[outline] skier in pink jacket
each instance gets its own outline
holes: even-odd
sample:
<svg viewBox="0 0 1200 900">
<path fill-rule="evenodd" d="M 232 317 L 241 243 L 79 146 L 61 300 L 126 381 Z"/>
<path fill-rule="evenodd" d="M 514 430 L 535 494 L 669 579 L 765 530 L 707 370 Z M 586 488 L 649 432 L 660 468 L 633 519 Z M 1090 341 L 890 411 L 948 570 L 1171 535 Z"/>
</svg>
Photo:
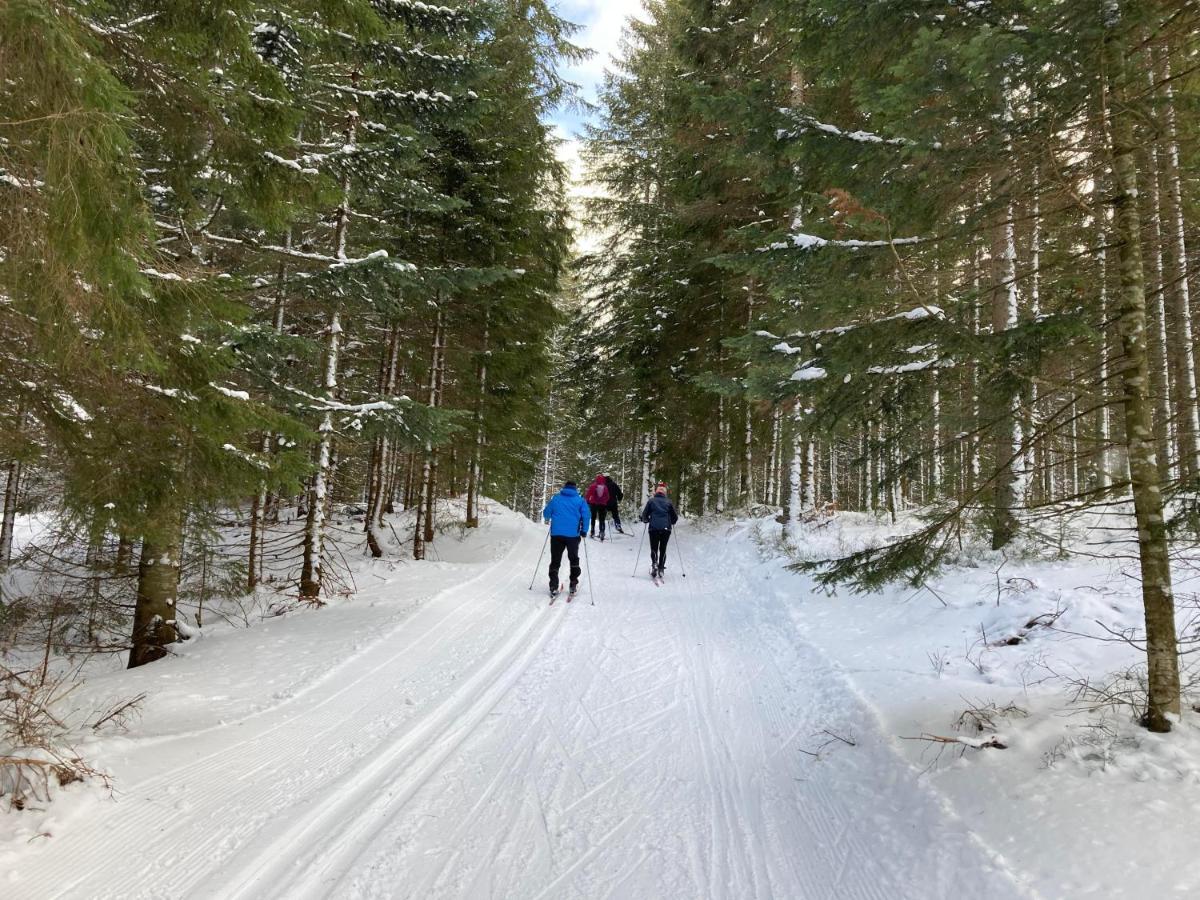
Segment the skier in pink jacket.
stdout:
<svg viewBox="0 0 1200 900">
<path fill-rule="evenodd" d="M 606 534 L 606 518 L 611 498 L 611 493 L 604 473 L 599 473 L 588 487 L 585 493 L 585 499 L 591 509 L 591 524 L 590 537 L 595 538 L 596 525 L 599 521 L 599 539 L 604 542 Z"/>
</svg>

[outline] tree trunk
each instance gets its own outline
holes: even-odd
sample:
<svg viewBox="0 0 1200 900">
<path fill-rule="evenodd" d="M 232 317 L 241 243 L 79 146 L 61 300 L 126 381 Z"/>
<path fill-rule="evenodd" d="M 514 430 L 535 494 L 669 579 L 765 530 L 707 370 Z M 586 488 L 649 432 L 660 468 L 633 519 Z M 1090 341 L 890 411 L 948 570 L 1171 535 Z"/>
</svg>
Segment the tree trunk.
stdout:
<svg viewBox="0 0 1200 900">
<path fill-rule="evenodd" d="M 1108 289 L 1108 256 L 1106 248 L 1112 230 L 1106 226 L 1101 228 L 1099 235 L 1101 248 L 1098 254 L 1099 268 L 1100 317 L 1102 325 L 1101 355 L 1098 379 L 1098 389 L 1100 405 L 1098 421 L 1099 451 L 1097 455 L 1098 464 L 1097 485 L 1101 490 L 1107 490 L 1112 484 L 1116 467 L 1113 459 L 1112 444 L 1111 411 L 1109 401 L 1111 393 L 1109 382 L 1113 352 L 1110 331 L 1108 324 L 1112 304 Z"/>
<path fill-rule="evenodd" d="M 1124 397 L 1125 441 L 1128 455 L 1140 556 L 1148 665 L 1148 704 L 1143 723 L 1152 731 L 1164 732 L 1171 729 L 1170 715 L 1180 714 L 1180 684 L 1177 643 L 1166 525 L 1155 453 L 1150 404 L 1147 391 L 1146 307 L 1138 203 L 1137 149 L 1126 99 L 1128 81 L 1119 0 L 1106 0 L 1104 55 L 1111 107 L 1108 138 L 1114 181 L 1114 238 L 1118 248 L 1120 291 L 1116 304 L 1117 326 L 1123 352 L 1121 376 Z"/>
<path fill-rule="evenodd" d="M 0 519 L 0 571 L 10 564 L 13 551 L 16 515 L 23 471 L 23 464 L 18 460 L 11 460 L 8 466 L 2 521 Z"/>
<path fill-rule="evenodd" d="M 478 365 L 477 382 L 478 394 L 475 411 L 475 438 L 469 467 L 467 496 L 466 527 L 479 527 L 478 496 L 480 489 L 482 458 L 486 437 L 484 427 L 484 418 L 483 414 L 488 372 L 487 364 L 489 352 L 489 314 L 485 313 L 482 354 Z"/>
<path fill-rule="evenodd" d="M 772 417 L 772 427 L 771 446 L 768 460 L 766 476 L 766 489 L 765 503 L 776 506 L 778 500 L 777 481 L 777 474 L 780 446 L 780 430 L 782 411 L 777 405 L 773 410 Z"/>
<path fill-rule="evenodd" d="M 369 551 L 375 559 L 384 555 L 385 540 L 382 530 L 388 487 L 388 476 L 392 463 L 392 445 L 386 434 L 381 434 L 375 440 L 369 467 L 367 482 L 368 487 L 367 512 L 365 526 Z M 398 326 L 392 326 L 381 370 L 380 383 L 380 397 L 391 400 L 395 395 L 398 366 L 400 337 Z"/>
<path fill-rule="evenodd" d="M 1168 331 L 1165 300 L 1167 291 L 1164 246 L 1162 193 L 1160 189 L 1161 169 L 1158 147 L 1151 146 L 1147 153 L 1148 170 L 1145 180 L 1149 188 L 1146 209 L 1148 216 L 1148 239 L 1143 242 L 1149 264 L 1150 274 L 1148 300 L 1148 315 L 1154 339 L 1150 341 L 1148 347 L 1155 430 L 1158 435 L 1157 450 L 1160 478 L 1165 482 L 1171 479 L 1178 454 L 1174 440 L 1177 429 L 1171 419 L 1171 376 L 1169 370 L 1168 347 L 1172 346 Z M 1155 73 L 1150 72 L 1152 86 Z"/>
<path fill-rule="evenodd" d="M 316 457 L 316 468 L 311 482 L 303 544 L 303 558 L 300 582 L 300 597 L 316 601 L 321 593 L 327 504 L 333 455 L 334 422 L 332 408 L 326 407 L 319 429 L 320 437 Z M 323 384 L 326 400 L 331 403 L 335 400 L 338 384 L 340 343 L 342 333 L 340 300 L 335 300 L 329 318 L 325 376 Z M 348 171 L 342 179 L 342 200 L 337 212 L 334 240 L 336 257 L 341 261 L 347 260 L 346 251 L 350 218 L 351 190 L 350 176 Z M 357 109 L 348 111 L 345 132 L 347 146 L 355 144 L 358 116 Z M 358 75 L 355 71 L 351 81 L 357 85 Z"/>
<path fill-rule="evenodd" d="M 1188 276 L 1188 259 L 1186 241 L 1186 228 L 1180 169 L 1180 157 L 1174 96 L 1169 58 L 1164 55 L 1162 61 L 1162 81 L 1166 85 L 1164 111 L 1166 138 L 1165 158 L 1166 196 L 1169 212 L 1167 223 L 1171 238 L 1168 244 L 1171 251 L 1168 255 L 1171 308 L 1174 320 L 1172 353 L 1177 370 L 1177 393 L 1180 466 L 1182 476 L 1192 479 L 1200 475 L 1200 410 L 1197 405 L 1197 382 Z"/>
<path fill-rule="evenodd" d="M 300 597 L 311 600 L 318 599 L 321 591 L 326 519 L 326 502 L 329 492 L 334 426 L 332 409 L 326 409 L 320 426 L 315 469 L 311 482 L 307 504 L 307 512 L 303 543 L 303 558 L 300 585 Z M 335 308 L 330 318 L 325 378 L 325 398 L 330 401 L 334 399 L 337 387 L 341 327 L 339 310 Z"/>
<path fill-rule="evenodd" d="M 652 493 L 652 485 L 650 484 L 651 472 L 651 436 L 650 432 L 645 432 L 643 442 L 642 467 L 641 480 L 642 484 L 641 495 L 641 507 L 644 508 Z"/>
<path fill-rule="evenodd" d="M 436 495 L 438 475 L 439 451 L 434 447 L 428 455 L 429 464 L 426 474 L 427 482 L 425 493 L 425 529 L 424 538 L 426 542 L 433 541 L 435 534 Z M 436 363 L 434 371 L 434 392 L 431 404 L 434 408 L 440 408 L 444 381 L 445 339 L 445 331 L 443 317 L 439 310 L 434 351 Z"/>
<path fill-rule="evenodd" d="M 261 561 L 261 548 L 263 516 L 265 501 L 265 488 L 256 493 L 251 501 L 249 543 L 247 573 L 247 593 L 253 593 L 259 581 L 259 577 Z"/>
<path fill-rule="evenodd" d="M 792 456 L 789 471 L 789 493 L 787 513 L 783 533 L 785 539 L 793 539 L 799 535 L 802 526 L 804 442 L 803 426 L 803 403 L 797 399 L 792 411 Z"/>
<path fill-rule="evenodd" d="M 997 467 L 991 505 L 991 548 L 998 551 L 1008 545 L 1017 533 L 1018 525 L 1015 510 L 1018 504 L 1024 505 L 1026 480 L 1022 471 L 1023 439 L 1020 411 L 1020 391 L 1010 388 L 998 400 L 1002 411 L 994 427 L 994 463 Z M 1019 311 L 1019 302 L 1016 277 L 1015 205 L 1010 201 L 1007 207 L 1007 220 L 1003 228 L 1002 267 L 1002 289 L 993 292 L 992 333 L 998 335 L 1017 326 Z"/>
<path fill-rule="evenodd" d="M 176 609 L 181 570 L 182 522 L 177 510 L 169 504 L 160 509 L 152 526 L 144 535 L 139 565 L 133 627 L 128 667 L 133 668 L 159 659 L 168 654 L 167 647 L 178 639 Z"/>
<path fill-rule="evenodd" d="M 434 502 L 435 452 L 431 443 L 426 442 L 419 491 L 414 501 L 418 511 L 414 527 L 414 559 L 425 559 L 425 545 L 434 539 Z M 439 374 L 443 321 L 443 312 L 439 304 L 433 335 L 429 378 L 428 401 L 429 408 L 437 408 L 439 401 Z"/>
</svg>

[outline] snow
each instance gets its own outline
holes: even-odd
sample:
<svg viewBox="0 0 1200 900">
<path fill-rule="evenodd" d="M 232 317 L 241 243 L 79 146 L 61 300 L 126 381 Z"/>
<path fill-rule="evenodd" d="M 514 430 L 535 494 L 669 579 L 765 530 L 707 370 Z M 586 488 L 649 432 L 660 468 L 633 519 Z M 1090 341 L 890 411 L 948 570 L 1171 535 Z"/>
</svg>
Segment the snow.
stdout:
<svg viewBox="0 0 1200 900">
<path fill-rule="evenodd" d="M 73 784 L 48 809 L 0 819 L 5 898 L 86 897 L 754 898 L 1185 897 L 1200 889 L 1200 876 L 1161 860 L 1193 858 L 1200 847 L 1189 788 L 1200 780 L 1200 738 L 1188 721 L 1172 736 L 1154 736 L 1113 720 L 1114 740 L 1097 743 L 1093 716 L 1067 713 L 1061 686 L 1032 678 L 1040 659 L 1096 674 L 1136 655 L 1126 645 L 1076 639 L 1095 619 L 1119 628 L 1139 612 L 1118 561 L 1050 562 L 969 559 L 921 592 L 897 589 L 863 597 L 824 596 L 803 576 L 784 571 L 774 520 L 684 523 L 673 538 L 664 586 L 645 578 L 641 533 L 585 544 L 584 588 L 575 603 L 545 606 L 542 527 L 487 501 L 480 529 L 440 532 L 426 563 L 352 557 L 357 594 L 317 609 L 272 616 L 268 588 L 154 665 L 94 675 L 71 699 L 76 719 L 114 699 L 147 692 L 143 716 L 127 730 L 90 735 L 77 747 L 114 777 L 115 794 Z M 842 515 L 805 528 L 800 553 L 812 558 L 882 540 L 890 528 L 866 516 Z M 955 718 L 969 704 L 1019 705 L 1027 714 L 997 714 L 995 731 L 954 730 Z M 361 546 L 360 528 L 349 522 L 339 539 L 345 553 Z M 1053 628 L 1028 622 L 1064 608 Z M 901 740 L 924 734 L 946 737 L 948 744 Z M 1019 645 L 999 643 L 1025 630 Z"/>
<path fill-rule="evenodd" d="M 55 390 L 54 395 L 60 408 L 65 414 L 79 422 L 85 423 L 91 421 L 93 417 L 76 399 L 66 392 L 61 390 Z"/>
<path fill-rule="evenodd" d="M 289 159 L 281 156 L 270 151 L 264 151 L 264 156 L 271 161 L 300 173 L 311 175 L 318 175 L 320 170 L 302 165 L 299 161 Z"/>
<path fill-rule="evenodd" d="M 160 280 L 169 281 L 180 282 L 184 281 L 183 277 L 175 273 L 163 272 L 153 268 L 148 267 L 140 269 L 140 273 L 149 277 L 156 278 Z"/>
<path fill-rule="evenodd" d="M 793 249 L 808 250 L 832 247 L 851 249 L 879 248 L 922 243 L 926 238 L 916 237 L 907 237 L 884 240 L 828 239 L 802 232 L 789 234 L 786 241 L 778 242 L 759 248 L 759 252 L 774 250 Z"/>
<path fill-rule="evenodd" d="M 229 398 L 245 401 L 249 401 L 250 397 L 249 393 L 245 391 L 230 388 L 211 382 L 210 381 L 209 386 L 221 394 Z"/>
<path fill-rule="evenodd" d="M 1160 861 L 1188 857 L 1200 850 L 1200 835 L 1181 824 L 1195 821 L 1192 791 L 1200 779 L 1200 728 L 1190 715 L 1172 735 L 1155 735 L 1137 727 L 1128 711 L 1072 702 L 1077 689 L 1070 679 L 1087 678 L 1095 687 L 1144 660 L 1144 655 L 1108 633 L 1140 629 L 1142 610 L 1130 547 L 1115 543 L 1127 535 L 1127 520 L 1105 519 L 1087 534 L 1076 521 L 1064 526 L 1063 538 L 1078 545 L 1100 539 L 1109 546 L 1084 558 L 1051 561 L 969 548 L 960 561 L 921 591 L 899 585 L 875 594 L 824 596 L 805 576 L 786 573 L 772 551 L 746 585 L 788 605 L 799 632 L 819 648 L 834 670 L 850 679 L 900 753 L 923 772 L 923 781 L 968 823 L 977 841 L 1005 858 L 1036 897 L 1196 897 L 1200 876 Z M 880 543 L 896 531 L 891 525 L 864 514 L 840 514 L 823 527 L 809 527 L 801 542 L 801 557 L 817 559 Z M 1184 560 L 1175 572 L 1182 635 L 1194 633 L 1197 569 Z M 780 528 L 772 521 L 730 527 L 730 545 L 745 547 L 740 535 L 757 534 L 756 543 L 773 546 Z M 964 711 L 990 705 L 996 710 L 1017 709 L 995 714 L 995 729 L 955 728 Z M 964 748 L 906 739 L 924 734 L 952 738 Z M 1007 749 L 969 749 L 998 735 Z"/>
<path fill-rule="evenodd" d="M 804 332 L 797 332 L 788 336 L 793 340 L 842 335 L 861 327 L 880 324 L 896 320 L 921 321 L 929 318 L 944 319 L 944 312 L 939 306 L 923 305 L 914 308 L 868 321 Z M 784 341 L 771 348 L 789 355 L 798 352 Z M 775 340 L 779 339 L 769 332 L 759 332 L 760 336 Z"/>
<path fill-rule="evenodd" d="M 950 368 L 952 361 L 943 360 L 938 357 L 932 357 L 927 359 L 908 363 L 883 366 L 870 366 L 867 371 L 871 374 L 902 374 L 926 370 L 933 367 Z"/>
<path fill-rule="evenodd" d="M 809 364 L 796 369 L 790 377 L 790 380 L 797 382 L 803 382 L 823 379 L 827 377 L 827 370 L 818 366 Z"/>
<path fill-rule="evenodd" d="M 792 138 L 807 131 L 814 131 L 860 143 L 896 146 L 911 146 L 914 142 L 901 138 L 888 138 L 863 130 L 846 131 L 834 125 L 821 122 L 811 116 L 792 109 L 784 108 L 780 112 L 796 121 L 799 125 L 794 131 L 780 130 L 776 135 L 778 139 Z"/>
</svg>

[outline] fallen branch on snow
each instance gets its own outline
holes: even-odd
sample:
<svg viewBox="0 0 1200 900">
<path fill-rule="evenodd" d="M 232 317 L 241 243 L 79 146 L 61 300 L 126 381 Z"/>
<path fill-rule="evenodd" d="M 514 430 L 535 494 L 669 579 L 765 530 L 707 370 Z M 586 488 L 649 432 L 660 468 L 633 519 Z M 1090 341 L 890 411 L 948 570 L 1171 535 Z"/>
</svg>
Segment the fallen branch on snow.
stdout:
<svg viewBox="0 0 1200 900">
<path fill-rule="evenodd" d="M 965 748 L 976 749 L 1007 749 L 1007 745 L 998 734 L 985 738 L 974 738 L 963 736 L 949 737 L 925 733 L 917 737 L 901 736 L 902 740 L 923 741 L 936 744 L 961 745 Z"/>
</svg>

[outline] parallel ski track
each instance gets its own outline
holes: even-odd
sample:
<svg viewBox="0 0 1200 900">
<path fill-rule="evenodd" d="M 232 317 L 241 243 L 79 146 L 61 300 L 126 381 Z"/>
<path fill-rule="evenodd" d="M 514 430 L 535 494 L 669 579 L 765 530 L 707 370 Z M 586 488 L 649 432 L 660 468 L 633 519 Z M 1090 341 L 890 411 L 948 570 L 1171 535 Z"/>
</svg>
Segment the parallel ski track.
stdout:
<svg viewBox="0 0 1200 900">
<path fill-rule="evenodd" d="M 285 826 L 264 846 L 260 836 L 245 862 L 232 861 L 236 870 L 213 895 L 221 897 L 240 898 L 284 897 L 289 898 L 324 897 L 395 811 L 402 807 L 498 703 L 558 629 L 562 616 L 530 616 L 496 653 L 439 706 L 392 742 L 377 749 L 366 764 L 355 768 L 337 786 L 322 792 L 327 798 L 310 818 Z M 513 593 L 525 572 L 503 578 L 493 590 L 498 594 Z M 312 861 L 299 869 L 289 864 L 288 856 Z"/>
<path fill-rule="evenodd" d="M 278 865 L 285 847 L 290 858 L 300 846 L 316 855 L 327 856 L 347 824 L 367 831 L 379 804 L 364 803 L 391 769 L 402 772 L 410 784 L 394 786 L 395 791 L 412 790 L 438 758 L 450 752 L 489 710 L 553 632 L 560 620 L 540 617 L 541 604 L 515 604 L 511 632 L 430 709 L 412 713 L 401 696 L 389 692 L 389 677 L 422 683 L 421 660 L 453 659 L 453 651 L 489 628 L 479 617 L 497 595 L 516 601 L 522 579 L 536 559 L 537 546 L 527 538 L 465 583 L 441 592 L 362 653 L 335 667 L 327 676 L 279 705 L 223 728 L 224 745 L 199 758 L 188 758 L 187 739 L 158 743 L 156 753 L 182 761 L 134 785 L 112 805 L 95 809 L 107 826 L 82 841 L 66 835 L 32 865 L 22 866 L 20 888 L 6 896 L 82 898 L 272 896 L 271 880 L 283 885 L 290 875 Z M 176 812 L 165 798 L 171 785 L 194 785 L 199 795 L 190 807 Z M 439 672 L 446 685 L 454 685 L 463 671 Z"/>
<path fill-rule="evenodd" d="M 60 846 L 37 881 L 22 871 L 22 887 L 53 884 L 50 866 L 81 874 L 56 890 L 17 896 L 253 898 L 585 900 L 934 900 L 959 896 L 1004 900 L 1023 896 L 1008 872 L 989 858 L 898 756 L 850 685 L 797 633 L 783 602 L 740 590 L 748 560 L 710 551 L 686 579 L 677 560 L 657 587 L 643 572 L 629 578 L 636 545 L 597 544 L 589 564 L 597 604 L 546 604 L 543 593 L 525 589 L 539 547 L 530 538 L 462 586 L 440 595 L 383 640 L 280 708 L 244 721 L 219 751 L 174 765 L 182 748 L 163 743 L 172 764 L 132 788 L 133 802 L 118 805 L 104 834 Z M 212 789 L 184 814 L 163 808 L 159 800 L 173 778 Z M 857 739 L 816 761 L 798 752 L 825 729 Z M 403 704 L 409 690 L 424 698 L 418 709 Z"/>
<path fill-rule="evenodd" d="M 702 900 L 933 900 L 963 895 L 998 900 L 1022 896 L 1020 888 L 986 858 L 877 732 L 850 688 L 796 632 L 783 605 L 768 599 L 737 596 L 741 561 L 709 555 L 702 570 L 683 578 L 677 565 L 659 588 L 643 573 L 629 578 L 633 549 L 613 548 L 591 560 L 598 607 L 578 610 L 538 651 L 484 724 L 441 760 L 436 772 L 423 771 L 424 786 L 393 806 L 357 853 L 327 867 L 319 896 L 354 898 L 593 900 L 609 897 Z M 797 752 L 825 728 L 857 737 L 857 746 L 821 762 Z"/>
</svg>

